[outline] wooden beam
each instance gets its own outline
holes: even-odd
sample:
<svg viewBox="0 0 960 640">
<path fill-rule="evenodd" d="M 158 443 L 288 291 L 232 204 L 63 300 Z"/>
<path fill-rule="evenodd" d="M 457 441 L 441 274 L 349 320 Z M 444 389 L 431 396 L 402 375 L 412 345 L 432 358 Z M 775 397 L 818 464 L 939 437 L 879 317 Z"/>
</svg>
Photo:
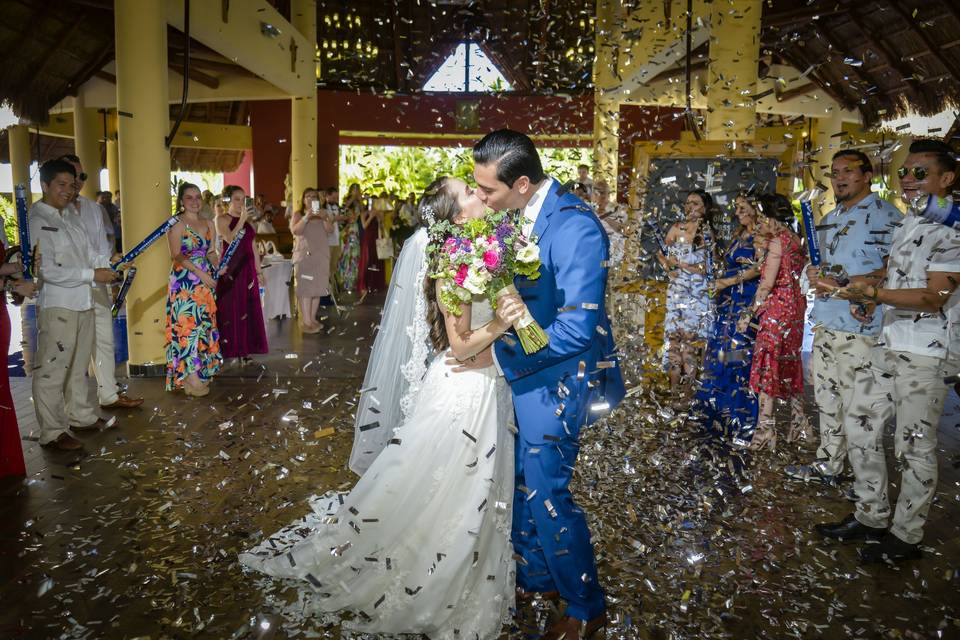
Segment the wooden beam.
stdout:
<svg viewBox="0 0 960 640">
<path fill-rule="evenodd" d="M 100 71 L 113 56 L 114 50 L 114 42 L 112 38 L 106 42 L 106 43 L 96 57 L 92 59 L 88 65 L 70 82 L 70 86 L 75 90 Z M 113 83 L 116 84 L 116 77 L 113 75 Z"/>
<path fill-rule="evenodd" d="M 807 93 L 818 88 L 816 83 L 809 82 L 796 87 L 780 92 L 775 93 L 776 99 L 781 102 L 786 101 Z"/>
<path fill-rule="evenodd" d="M 938 60 L 943 67 L 952 75 L 954 79 L 960 82 L 960 71 L 940 53 L 939 44 L 932 42 L 925 30 L 917 27 L 911 15 L 896 1 L 887 0 L 887 4 L 909 25 L 911 29 L 923 42 L 927 48 L 929 53 Z"/>
<path fill-rule="evenodd" d="M 405 91 L 406 87 L 406 82 L 402 70 L 402 49 L 400 37 L 399 25 L 401 18 L 400 11 L 399 0 L 393 0 L 392 28 L 392 32 L 394 51 L 394 68 L 396 87 L 397 91 Z"/>
<path fill-rule="evenodd" d="M 762 23 L 763 28 L 772 27 L 780 27 L 803 23 L 808 23 L 815 19 L 820 20 L 849 12 L 849 7 L 839 7 L 835 0 L 824 0 L 812 6 L 805 7 L 801 9 L 795 9 L 777 12 L 764 12 Z"/>
<path fill-rule="evenodd" d="M 201 58 L 191 55 L 190 63 L 192 67 L 231 74 L 244 75 L 250 77 L 259 77 L 248 70 L 240 66 L 230 62 Z M 179 51 L 171 51 L 168 55 L 170 61 L 182 67 L 184 55 Z"/>
<path fill-rule="evenodd" d="M 116 75 L 102 70 L 98 70 L 100 71 L 95 72 L 94 77 L 96 77 L 116 85 L 117 80 Z"/>
<path fill-rule="evenodd" d="M 218 79 L 203 72 L 191 67 L 189 71 L 189 79 L 212 89 L 217 89 L 220 83 Z M 182 76 L 183 74 L 183 69 L 182 58 L 180 65 L 170 62 L 168 64 L 169 68 Z"/>
<path fill-rule="evenodd" d="M 904 65 L 902 61 L 896 53 L 891 51 L 885 41 L 881 43 L 875 40 L 857 13 L 858 12 L 849 12 L 848 17 L 851 21 L 861 32 L 869 46 L 873 49 L 875 53 L 883 58 L 885 63 L 891 67 L 899 73 L 901 77 L 910 87 L 911 92 L 914 98 L 918 98 L 921 92 L 919 84 L 912 71 Z"/>
</svg>

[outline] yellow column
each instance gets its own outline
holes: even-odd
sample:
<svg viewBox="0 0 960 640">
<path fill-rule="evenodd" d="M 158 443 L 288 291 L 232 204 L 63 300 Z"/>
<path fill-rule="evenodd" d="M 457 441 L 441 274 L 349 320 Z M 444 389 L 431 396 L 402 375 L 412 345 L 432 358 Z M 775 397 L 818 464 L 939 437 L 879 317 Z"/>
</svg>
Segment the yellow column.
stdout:
<svg viewBox="0 0 960 640">
<path fill-rule="evenodd" d="M 814 211 L 818 219 L 834 208 L 835 204 L 830 178 L 833 154 L 840 150 L 844 136 L 841 135 L 843 122 L 839 109 L 833 109 L 823 117 L 814 119 L 812 134 L 812 143 L 813 153 L 810 162 L 810 169 L 815 181 L 827 189 L 817 204 L 820 211 Z"/>
<path fill-rule="evenodd" d="M 914 140 L 911 135 L 906 135 L 899 138 L 900 146 L 894 150 L 887 165 L 887 169 L 890 173 L 887 177 L 887 183 L 890 187 L 892 195 L 889 200 L 903 212 L 906 212 L 908 204 L 901 199 L 901 183 L 897 171 L 903 164 L 909 152 L 909 148 Z M 879 172 L 879 163 L 875 163 L 875 170 Z"/>
<path fill-rule="evenodd" d="M 170 174 L 170 154 L 164 141 L 169 126 L 165 0 L 140 0 L 134 3 L 123 0 L 115 0 L 115 23 L 119 164 L 120 187 L 122 194 L 122 230 L 125 250 L 130 249 L 171 215 Z M 166 244 L 162 239 L 137 259 L 138 274 L 127 300 L 129 360 L 132 375 L 151 373 L 145 365 L 163 365 L 165 361 L 165 306 L 170 259 Z"/>
<path fill-rule="evenodd" d="M 9 154 L 12 172 L 12 185 L 23 184 L 26 188 L 26 196 L 28 206 L 32 201 L 32 197 L 30 185 L 30 171 L 31 157 L 29 133 L 27 125 L 13 125 L 8 128 L 8 134 Z"/>
<path fill-rule="evenodd" d="M 100 140 L 103 136 L 103 116 L 94 109 L 86 108 L 85 103 L 84 92 L 82 87 L 75 99 L 74 117 L 74 139 L 75 153 L 79 158 L 84 170 L 88 177 L 80 194 L 91 199 L 95 199 L 96 193 L 100 190 L 99 177 L 101 167 Z"/>
<path fill-rule="evenodd" d="M 108 175 L 108 189 L 114 194 L 120 189 L 119 170 L 119 146 L 117 140 L 113 139 L 108 139 L 106 143 L 106 160 Z"/>
<path fill-rule="evenodd" d="M 291 171 L 293 196 L 294 202 L 298 202 L 304 188 L 317 186 L 317 156 L 316 152 L 317 138 L 317 97 L 315 84 L 308 95 L 292 98 L 291 147 Z M 316 2 L 312 0 L 293 0 L 291 8 L 291 22 L 307 39 L 312 53 L 316 42 Z"/>
<path fill-rule="evenodd" d="M 619 136 L 619 118 L 620 98 L 610 89 L 618 84 L 616 67 L 618 63 L 617 44 L 620 28 L 618 5 L 614 0 L 597 0 L 596 4 L 594 77 L 595 88 L 593 136 L 594 140 L 593 181 L 605 180 L 615 195 L 617 191 Z"/>
<path fill-rule="evenodd" d="M 708 111 L 706 121 L 706 137 L 710 140 L 751 140 L 754 136 L 756 125 L 756 105 L 752 98 L 756 91 L 758 76 L 759 37 L 761 20 L 762 0 L 717 0 L 711 6 L 710 62 L 708 76 Z"/>
</svg>

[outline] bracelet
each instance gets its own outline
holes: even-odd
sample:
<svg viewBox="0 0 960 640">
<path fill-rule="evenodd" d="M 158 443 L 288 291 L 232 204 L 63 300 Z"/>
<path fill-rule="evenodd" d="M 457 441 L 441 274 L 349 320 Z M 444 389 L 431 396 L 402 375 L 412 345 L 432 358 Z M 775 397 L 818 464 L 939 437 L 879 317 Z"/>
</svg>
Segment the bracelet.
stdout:
<svg viewBox="0 0 960 640">
<path fill-rule="evenodd" d="M 878 302 L 879 292 L 879 288 L 874 285 L 870 285 L 873 291 L 872 295 L 865 296 L 871 301 L 877 303 Z"/>
</svg>

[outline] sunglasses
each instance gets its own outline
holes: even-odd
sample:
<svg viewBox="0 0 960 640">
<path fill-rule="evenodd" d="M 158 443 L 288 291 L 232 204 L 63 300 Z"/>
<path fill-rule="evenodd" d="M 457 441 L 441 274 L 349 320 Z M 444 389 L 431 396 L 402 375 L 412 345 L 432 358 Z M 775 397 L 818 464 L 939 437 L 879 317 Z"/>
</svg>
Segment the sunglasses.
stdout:
<svg viewBox="0 0 960 640">
<path fill-rule="evenodd" d="M 88 174 L 82 172 L 77 175 L 78 180 L 81 181 L 86 181 L 88 177 Z"/>
<path fill-rule="evenodd" d="M 916 180 L 924 180 L 929 174 L 928 170 L 924 167 L 915 167 L 911 168 L 901 167 L 897 171 L 897 175 L 902 179 L 911 173 Z"/>
</svg>

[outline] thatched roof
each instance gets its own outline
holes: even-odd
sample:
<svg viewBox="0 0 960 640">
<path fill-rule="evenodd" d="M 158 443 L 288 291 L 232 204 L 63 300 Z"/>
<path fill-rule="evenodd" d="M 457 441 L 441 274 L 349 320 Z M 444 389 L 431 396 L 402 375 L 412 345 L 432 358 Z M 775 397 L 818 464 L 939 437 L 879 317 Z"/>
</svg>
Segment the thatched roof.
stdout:
<svg viewBox="0 0 960 640">
<path fill-rule="evenodd" d="M 434 0 L 419 2 L 397 0 L 317 0 L 321 72 L 319 87 L 411 93 L 419 90 L 456 44 L 468 38 L 479 41 L 518 92 L 543 94 L 591 92 L 594 38 L 593 3 L 578 0 Z M 953 104 L 960 93 L 960 9 L 956 0 L 764 0 L 761 69 L 769 62 L 787 62 L 846 107 L 858 109 L 867 123 L 905 113 L 907 100 L 914 110 L 928 115 Z M 17 113 L 41 121 L 49 108 L 95 74 L 113 57 L 113 0 L 0 0 L 0 48 L 5 63 L 0 71 L 0 101 L 9 101 Z M 231 64 L 197 43 L 194 51 L 208 62 L 196 65 L 197 81 L 215 81 L 217 65 Z M 180 34 L 171 29 L 171 65 L 176 65 Z M 289 0 L 270 0 L 283 15 L 289 16 Z M 623 0 L 628 7 L 658 0 Z M 708 50 L 694 52 L 706 65 Z"/>
<path fill-rule="evenodd" d="M 180 148 L 174 147 L 171 156 L 171 168 L 175 170 L 194 171 L 212 171 L 227 172 L 235 170 L 243 160 L 243 151 L 230 150 Z M 246 124 L 249 111 L 245 102 L 212 102 L 190 104 L 184 120 L 191 122 L 204 122 L 218 124 Z M 33 159 L 41 162 L 74 152 L 74 139 L 37 134 L 31 130 L 30 139 Z M 9 146 L 7 142 L 7 130 L 0 132 L 0 163 L 9 163 Z M 105 145 L 100 144 L 101 166 L 105 166 Z M 171 119 L 175 118 L 179 105 L 171 106 Z"/>
</svg>

